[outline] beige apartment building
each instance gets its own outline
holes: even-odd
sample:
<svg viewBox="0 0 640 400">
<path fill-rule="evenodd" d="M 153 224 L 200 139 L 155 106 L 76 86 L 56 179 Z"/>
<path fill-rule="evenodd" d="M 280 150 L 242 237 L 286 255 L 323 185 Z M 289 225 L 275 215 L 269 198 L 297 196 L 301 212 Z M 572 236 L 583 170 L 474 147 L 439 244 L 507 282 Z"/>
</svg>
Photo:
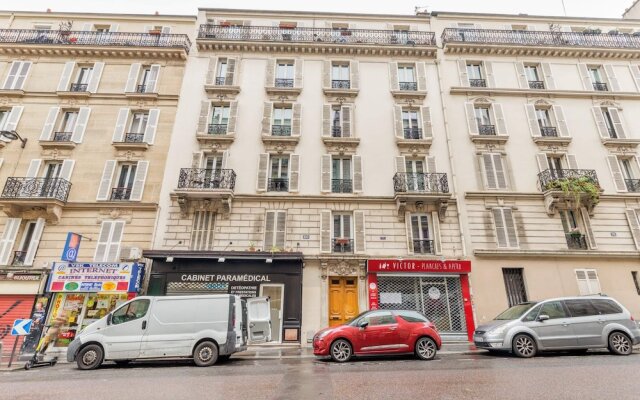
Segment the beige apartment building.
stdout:
<svg viewBox="0 0 640 400">
<path fill-rule="evenodd" d="M 30 318 L 38 294 L 50 293 L 49 297 L 37 298 L 49 312 L 49 321 L 64 313 L 66 321 L 53 347 L 64 348 L 78 330 L 104 315 L 136 292 L 139 282 L 120 284 L 122 279 L 140 279 L 142 267 L 134 263 L 152 243 L 164 170 L 193 29 L 194 17 L 58 13 L 0 12 L 0 129 L 3 133 L 0 143 L 0 204 L 2 211 L 0 218 L 0 322 L 4 352 L 10 352 L 13 338 L 7 334 L 15 318 Z M 86 269 L 74 271 L 63 264 L 52 269 L 54 262 L 60 262 L 69 231 L 83 236 L 76 260 Z M 49 274 L 60 281 L 46 286 Z"/>
</svg>

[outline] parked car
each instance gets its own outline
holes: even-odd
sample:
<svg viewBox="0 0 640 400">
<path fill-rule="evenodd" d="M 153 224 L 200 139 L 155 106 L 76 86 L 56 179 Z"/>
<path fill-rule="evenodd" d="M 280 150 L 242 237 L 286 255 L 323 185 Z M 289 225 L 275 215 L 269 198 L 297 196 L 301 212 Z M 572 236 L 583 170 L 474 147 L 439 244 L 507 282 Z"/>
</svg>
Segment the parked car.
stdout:
<svg viewBox="0 0 640 400">
<path fill-rule="evenodd" d="M 127 302 L 104 317 L 83 329 L 70 344 L 67 350 L 67 360 L 71 362 L 76 361 L 79 369 L 86 370 L 97 368 L 105 361 L 114 361 L 118 364 L 124 364 L 136 359 L 169 358 L 192 358 L 197 366 L 211 366 L 219 359 L 229 358 L 233 353 L 246 350 L 248 341 L 257 342 L 270 341 L 271 331 L 270 305 L 268 296 L 245 300 L 233 295 L 194 295 L 192 296 L 175 296 L 139 297 Z"/>
<path fill-rule="evenodd" d="M 632 353 L 634 345 L 640 343 L 640 328 L 628 310 L 621 304 L 612 298 L 601 295 L 549 299 L 537 302 L 527 302 L 511 307 L 499 315 L 490 323 L 479 326 L 474 333 L 474 346 L 492 351 L 509 351 L 517 356 L 526 358 L 535 356 L 539 351 L 556 350 L 573 350 L 586 351 L 593 348 L 608 348 L 610 352 L 620 355 L 628 355 Z"/>
<path fill-rule="evenodd" d="M 314 355 L 319 356 L 329 356 L 336 362 L 347 362 L 354 356 L 393 354 L 414 354 L 419 358 L 425 360 L 432 360 L 441 346 L 441 338 L 434 325 L 423 315 L 416 311 L 402 310 L 376 310 L 362 313 L 350 321 L 342 325 L 321 330 L 314 335 L 313 341 Z"/>
</svg>

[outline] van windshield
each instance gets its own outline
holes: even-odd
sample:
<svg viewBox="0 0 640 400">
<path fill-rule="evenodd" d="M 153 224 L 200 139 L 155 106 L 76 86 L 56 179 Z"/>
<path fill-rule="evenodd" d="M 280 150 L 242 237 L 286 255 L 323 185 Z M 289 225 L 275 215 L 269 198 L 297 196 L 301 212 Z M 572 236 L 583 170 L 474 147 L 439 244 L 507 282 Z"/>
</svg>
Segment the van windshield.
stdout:
<svg viewBox="0 0 640 400">
<path fill-rule="evenodd" d="M 537 304 L 535 303 L 524 303 L 512 307 L 506 310 L 497 316 L 494 320 L 514 320 L 519 318 L 523 315 L 534 306 Z"/>
</svg>

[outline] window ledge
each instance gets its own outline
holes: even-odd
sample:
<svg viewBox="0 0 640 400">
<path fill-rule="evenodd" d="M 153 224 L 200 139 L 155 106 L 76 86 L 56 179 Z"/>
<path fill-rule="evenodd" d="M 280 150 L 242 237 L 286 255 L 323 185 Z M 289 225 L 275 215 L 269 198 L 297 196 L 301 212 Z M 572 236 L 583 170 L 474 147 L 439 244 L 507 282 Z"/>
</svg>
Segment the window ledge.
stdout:
<svg viewBox="0 0 640 400">
<path fill-rule="evenodd" d="M 92 93 L 88 91 L 57 91 L 56 93 L 58 97 L 73 98 L 86 98 L 91 97 Z"/>
<path fill-rule="evenodd" d="M 267 86 L 269 87 L 265 87 L 266 93 L 269 95 L 277 96 L 281 95 L 288 96 L 292 95 L 295 96 L 299 95 L 301 93 L 302 89 L 301 87 L 281 87 Z"/>
<path fill-rule="evenodd" d="M 356 97 L 359 93 L 359 89 L 355 89 L 351 88 L 351 89 L 328 88 L 323 88 L 323 91 L 326 96 L 343 97 L 352 98 Z"/>
<path fill-rule="evenodd" d="M 627 138 L 627 139 L 605 138 L 601 140 L 606 147 L 619 148 L 617 147 L 636 148 L 640 143 L 640 139 L 631 139 Z"/>
<path fill-rule="evenodd" d="M 360 142 L 360 138 L 352 137 L 331 137 L 327 136 L 322 138 L 324 143 L 327 148 L 328 153 L 332 154 L 336 154 L 343 155 L 347 154 L 354 155 Z"/>
<path fill-rule="evenodd" d="M 230 143 L 234 141 L 236 137 L 234 133 L 221 134 L 213 135 L 215 134 L 202 133 L 200 132 L 196 134 L 196 138 L 201 144 L 214 143 Z"/>
<path fill-rule="evenodd" d="M 563 145 L 565 146 L 571 143 L 573 137 L 548 137 L 540 136 L 538 137 L 533 137 L 533 141 L 537 144 L 543 146 L 552 146 Z"/>
<path fill-rule="evenodd" d="M 39 143 L 43 149 L 71 149 L 75 148 L 77 144 L 75 142 L 69 141 L 40 141 Z"/>
<path fill-rule="evenodd" d="M 145 142 L 113 142 L 112 144 L 116 149 L 121 150 L 146 150 L 149 148 L 149 144 Z"/>
<path fill-rule="evenodd" d="M 426 155 L 428 152 L 432 144 L 432 137 L 420 139 L 412 139 L 396 138 L 396 143 L 402 155 Z"/>
<path fill-rule="evenodd" d="M 569 250 L 565 249 L 551 250 L 535 250 L 513 249 L 495 248 L 497 249 L 477 249 L 473 250 L 473 254 L 478 257 L 499 258 L 508 258 L 516 256 L 522 257 L 543 258 L 561 258 L 566 257 L 577 258 L 599 258 L 606 259 L 610 258 L 621 259 L 630 259 L 637 260 L 640 255 L 640 251 L 612 251 L 590 250 Z"/>
<path fill-rule="evenodd" d="M 132 92 L 126 92 L 124 93 L 125 97 L 135 99 L 157 99 L 160 95 L 156 92 L 150 93 L 144 92 L 146 93 Z"/>
<path fill-rule="evenodd" d="M 238 94 L 240 91 L 240 86 L 232 85 L 214 85 L 208 84 L 204 86 L 205 91 L 209 94 Z"/>
<path fill-rule="evenodd" d="M 25 95 L 25 91 L 20 89 L 0 89 L 0 96 L 13 97 L 22 97 Z"/>
<path fill-rule="evenodd" d="M 298 136 L 278 136 L 266 135 L 262 134 L 262 140 L 265 146 L 265 150 L 268 152 L 286 153 L 290 153 L 294 151 L 297 144 L 298 144 L 300 137 Z"/>
<path fill-rule="evenodd" d="M 636 92 L 622 92 L 575 90 L 541 89 L 501 88 L 472 87 L 458 86 L 456 87 L 451 87 L 449 93 L 453 95 L 481 95 L 492 96 L 496 95 L 515 96 L 551 96 L 575 98 L 585 98 L 590 99 L 594 98 L 601 99 L 610 99 L 615 97 L 617 99 L 640 99 L 640 93 Z"/>
<path fill-rule="evenodd" d="M 407 90 L 391 90 L 391 93 L 394 98 L 399 99 L 412 99 L 423 100 L 425 99 L 427 95 L 427 91 L 425 90 L 419 90 L 415 91 Z"/>
<path fill-rule="evenodd" d="M 495 143 L 502 144 L 507 142 L 509 137 L 508 135 L 483 135 L 477 134 L 479 135 L 470 135 L 470 138 L 472 142 L 477 143 Z"/>
</svg>

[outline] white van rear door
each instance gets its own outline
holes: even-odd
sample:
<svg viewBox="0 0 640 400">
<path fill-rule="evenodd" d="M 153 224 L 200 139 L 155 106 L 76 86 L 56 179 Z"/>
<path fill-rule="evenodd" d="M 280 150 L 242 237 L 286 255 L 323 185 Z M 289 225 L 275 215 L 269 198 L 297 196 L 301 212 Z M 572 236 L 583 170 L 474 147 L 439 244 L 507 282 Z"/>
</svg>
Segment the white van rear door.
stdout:
<svg viewBox="0 0 640 400">
<path fill-rule="evenodd" d="M 259 297 L 247 299 L 247 309 L 249 328 L 249 341 L 253 343 L 267 342 L 271 341 L 271 324 L 270 301 L 269 297 Z"/>
</svg>

